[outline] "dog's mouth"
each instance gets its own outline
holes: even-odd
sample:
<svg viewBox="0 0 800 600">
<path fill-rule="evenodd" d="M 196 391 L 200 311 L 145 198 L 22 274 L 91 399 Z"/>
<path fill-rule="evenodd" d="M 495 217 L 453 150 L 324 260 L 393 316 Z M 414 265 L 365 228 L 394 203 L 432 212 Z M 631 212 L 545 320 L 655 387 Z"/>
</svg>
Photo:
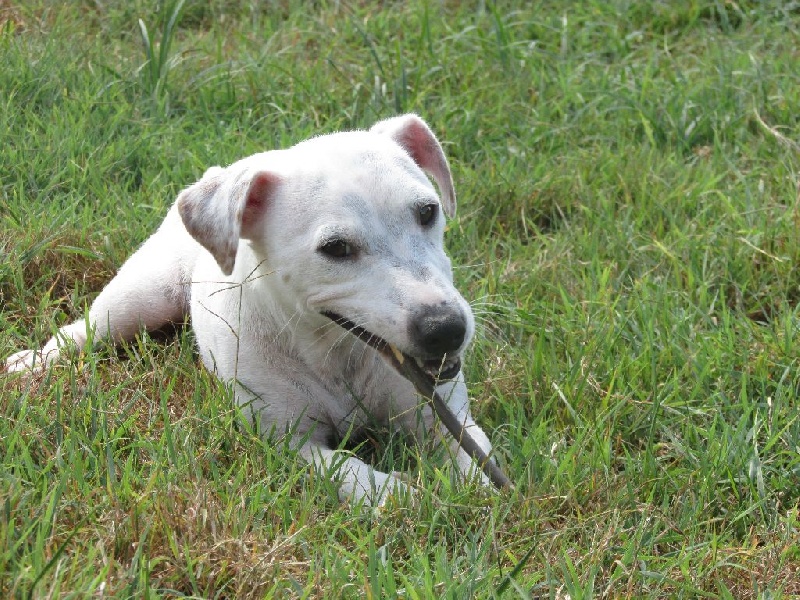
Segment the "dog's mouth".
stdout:
<svg viewBox="0 0 800 600">
<path fill-rule="evenodd" d="M 347 318 L 330 311 L 325 311 L 321 313 L 336 323 L 376 350 L 396 368 L 407 363 L 412 363 L 416 365 L 419 371 L 433 382 L 440 382 L 452 380 L 458 375 L 461 369 L 461 361 L 459 356 L 450 357 L 446 355 L 442 357 L 426 359 L 407 355 L 401 351 L 394 345 L 354 323 Z"/>
<path fill-rule="evenodd" d="M 425 360 L 417 358 L 413 359 L 419 367 L 429 376 L 440 381 L 446 381 L 454 379 L 461 370 L 461 359 L 457 356 L 451 358 L 446 356 L 441 359 L 431 359 Z"/>
</svg>

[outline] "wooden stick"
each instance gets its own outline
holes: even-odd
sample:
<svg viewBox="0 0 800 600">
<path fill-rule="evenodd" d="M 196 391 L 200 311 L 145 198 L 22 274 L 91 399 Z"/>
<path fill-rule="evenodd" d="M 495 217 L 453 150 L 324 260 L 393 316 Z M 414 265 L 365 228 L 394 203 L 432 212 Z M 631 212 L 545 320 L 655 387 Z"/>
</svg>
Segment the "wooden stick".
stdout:
<svg viewBox="0 0 800 600">
<path fill-rule="evenodd" d="M 464 428 L 462 424 L 449 408 L 436 389 L 435 380 L 418 365 L 416 361 L 399 352 L 387 342 L 341 316 L 331 313 L 323 313 L 329 318 L 381 354 L 399 373 L 413 384 L 418 393 L 430 403 L 438 417 L 458 443 L 478 464 L 484 473 L 499 490 L 513 489 L 513 485 L 510 480 L 494 461 L 492 461 Z"/>
</svg>

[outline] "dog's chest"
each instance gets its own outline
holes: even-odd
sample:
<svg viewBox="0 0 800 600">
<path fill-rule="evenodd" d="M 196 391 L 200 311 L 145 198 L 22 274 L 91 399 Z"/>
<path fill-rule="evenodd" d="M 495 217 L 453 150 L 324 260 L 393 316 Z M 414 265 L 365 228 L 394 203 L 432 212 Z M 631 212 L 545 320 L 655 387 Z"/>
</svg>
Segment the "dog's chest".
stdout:
<svg viewBox="0 0 800 600">
<path fill-rule="evenodd" d="M 331 394 L 332 398 L 346 410 L 370 412 L 372 417 L 388 417 L 391 407 L 407 408 L 415 403 L 415 394 L 412 386 L 381 359 L 375 355 L 371 349 L 366 349 L 366 357 L 361 352 L 355 357 L 342 357 L 335 372 L 320 373 L 321 378 Z"/>
<path fill-rule="evenodd" d="M 342 353 L 320 366 L 307 365 L 314 374 L 314 379 L 326 390 L 322 396 L 311 401 L 320 412 L 318 419 L 337 431 L 339 435 L 347 435 L 348 431 L 378 425 L 389 425 L 397 415 L 412 411 L 417 402 L 416 395 L 411 385 L 388 366 L 368 348 L 366 354 L 360 351 L 356 354 Z"/>
</svg>

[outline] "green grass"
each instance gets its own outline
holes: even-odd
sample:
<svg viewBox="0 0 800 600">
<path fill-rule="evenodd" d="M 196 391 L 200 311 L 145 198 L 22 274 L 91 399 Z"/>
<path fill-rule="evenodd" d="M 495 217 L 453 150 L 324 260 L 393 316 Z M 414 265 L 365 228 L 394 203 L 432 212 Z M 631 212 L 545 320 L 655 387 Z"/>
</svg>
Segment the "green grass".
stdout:
<svg viewBox="0 0 800 600">
<path fill-rule="evenodd" d="M 7 598 L 81 597 L 328 598 L 788 598 L 800 593 L 800 426 L 796 397 L 800 388 L 798 134 L 800 107 L 800 13 L 795 3 L 683 0 L 672 2 L 413 2 L 403 3 L 186 1 L 163 4 L 37 0 L 0 6 L 0 357 L 41 342 L 61 323 L 78 317 L 126 257 L 157 225 L 178 192 L 208 167 L 339 128 L 363 127 L 400 111 L 420 112 L 442 139 L 452 164 L 460 205 L 446 238 L 460 289 L 472 300 L 481 328 L 465 365 L 477 418 L 488 430 L 517 491 L 503 496 L 453 485 L 440 462 L 423 460 L 392 436 L 368 449 L 380 465 L 409 468 L 420 489 L 416 499 L 375 513 L 338 504 L 335 489 L 277 440 L 259 438 L 233 406 L 229 391 L 200 368 L 189 330 L 163 340 L 144 336 L 118 351 L 103 349 L 62 362 L 40 377 L 0 376 L 0 596 Z"/>
</svg>

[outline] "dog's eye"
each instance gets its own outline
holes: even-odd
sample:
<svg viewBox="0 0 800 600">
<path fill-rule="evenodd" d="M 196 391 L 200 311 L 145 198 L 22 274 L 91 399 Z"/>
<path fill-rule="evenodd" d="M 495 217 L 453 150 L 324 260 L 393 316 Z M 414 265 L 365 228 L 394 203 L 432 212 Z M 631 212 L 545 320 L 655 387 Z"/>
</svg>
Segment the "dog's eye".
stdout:
<svg viewBox="0 0 800 600">
<path fill-rule="evenodd" d="M 425 226 L 431 225 L 434 221 L 436 217 L 437 213 L 437 204 L 425 204 L 427 205 L 420 206 L 418 210 L 418 216 L 420 225 Z"/>
<path fill-rule="evenodd" d="M 354 250 L 351 244 L 345 240 L 341 239 L 333 239 L 324 243 L 319 249 L 319 251 L 332 258 L 339 258 L 337 259 L 352 257 Z"/>
</svg>

